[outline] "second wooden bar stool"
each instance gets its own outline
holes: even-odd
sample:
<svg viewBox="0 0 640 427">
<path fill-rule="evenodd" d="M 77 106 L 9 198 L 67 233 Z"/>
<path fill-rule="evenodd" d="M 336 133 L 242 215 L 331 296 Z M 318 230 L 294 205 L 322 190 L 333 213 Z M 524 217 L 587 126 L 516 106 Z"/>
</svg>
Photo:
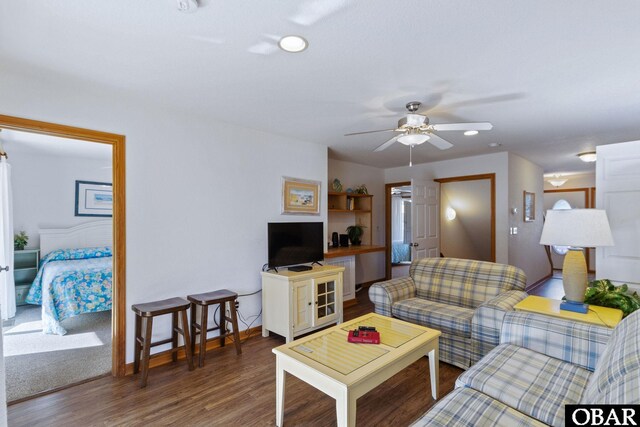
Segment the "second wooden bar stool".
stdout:
<svg viewBox="0 0 640 427">
<path fill-rule="evenodd" d="M 191 322 L 192 354 L 195 354 L 195 347 L 196 335 L 200 333 L 198 366 L 203 368 L 206 352 L 207 332 L 220 329 L 219 337 L 221 346 L 225 346 L 225 337 L 232 335 L 236 349 L 236 354 L 241 355 L 241 350 L 240 337 L 238 327 L 235 303 L 238 296 L 237 293 L 224 289 L 205 293 L 189 295 L 187 298 L 191 303 Z M 218 326 L 208 328 L 208 306 L 214 304 L 219 304 L 219 322 Z M 226 321 L 232 322 L 233 332 L 227 332 L 226 325 Z M 197 323 L 196 310 L 199 305 L 201 307 L 200 322 Z M 226 314 L 226 304 L 229 303 L 229 308 L 230 318 Z"/>
<path fill-rule="evenodd" d="M 178 334 L 182 334 L 184 338 L 186 356 L 190 372 L 194 368 L 192 357 L 192 348 L 190 336 L 189 324 L 187 318 L 187 313 L 190 303 L 182 298 L 177 297 L 159 301 L 131 305 L 136 316 L 135 323 L 134 374 L 138 373 L 140 366 L 140 354 L 142 351 L 142 366 L 141 387 L 145 387 L 147 383 L 148 372 L 149 368 L 150 348 L 154 346 L 170 343 L 172 344 L 172 358 L 175 363 L 177 361 L 178 341 Z M 152 333 L 153 317 L 171 313 L 172 317 L 172 331 L 171 338 L 155 342 L 151 341 Z M 182 329 L 178 325 L 178 317 L 181 313 L 182 321 Z M 142 331 L 142 319 L 145 318 L 145 330 L 143 335 Z"/>
</svg>

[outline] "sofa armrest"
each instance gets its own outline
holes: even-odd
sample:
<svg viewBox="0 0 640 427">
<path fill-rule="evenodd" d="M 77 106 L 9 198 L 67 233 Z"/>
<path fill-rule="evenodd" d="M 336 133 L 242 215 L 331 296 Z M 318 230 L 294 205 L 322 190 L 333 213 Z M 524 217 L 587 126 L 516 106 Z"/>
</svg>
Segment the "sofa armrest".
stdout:
<svg viewBox="0 0 640 427">
<path fill-rule="evenodd" d="M 394 302 L 414 297 L 416 296 L 416 287 L 412 277 L 403 277 L 373 284 L 369 289 L 369 297 L 375 306 L 375 312 L 379 314 L 391 317 L 393 313 L 391 309 Z"/>
<path fill-rule="evenodd" d="M 603 326 L 594 325 L 543 315 L 525 312 L 513 312 L 505 314 L 500 340 L 500 344 L 507 343 L 526 348 L 585 368 L 591 371 L 595 369 L 596 363 L 606 346 L 613 330 Z"/>
<path fill-rule="evenodd" d="M 471 363 L 474 364 L 486 354 L 500 343 L 500 334 L 504 317 L 507 312 L 513 311 L 516 304 L 528 296 L 527 292 L 516 290 L 512 290 L 504 292 L 480 305 L 475 311 L 472 320 L 472 340 Z"/>
</svg>

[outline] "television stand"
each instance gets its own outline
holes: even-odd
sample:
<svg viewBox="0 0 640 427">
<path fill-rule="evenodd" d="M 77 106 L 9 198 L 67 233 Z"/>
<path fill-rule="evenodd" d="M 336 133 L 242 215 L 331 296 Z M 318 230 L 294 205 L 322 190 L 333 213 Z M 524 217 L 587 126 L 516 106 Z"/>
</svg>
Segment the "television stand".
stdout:
<svg viewBox="0 0 640 427">
<path fill-rule="evenodd" d="M 299 272 L 312 270 L 312 266 L 298 265 L 296 266 L 292 266 L 288 267 L 288 270 L 296 272 Z"/>
</svg>

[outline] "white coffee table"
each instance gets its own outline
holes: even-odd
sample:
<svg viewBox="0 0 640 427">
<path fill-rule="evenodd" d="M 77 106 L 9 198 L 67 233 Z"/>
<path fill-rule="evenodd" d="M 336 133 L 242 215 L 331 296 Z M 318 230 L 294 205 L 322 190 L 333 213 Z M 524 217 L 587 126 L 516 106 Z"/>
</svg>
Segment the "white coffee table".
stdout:
<svg viewBox="0 0 640 427">
<path fill-rule="evenodd" d="M 424 356 L 429 355 L 431 391 L 434 399 L 438 398 L 439 359 L 438 348 L 439 331 L 391 318 L 371 313 L 272 349 L 276 357 L 276 426 L 283 426 L 284 406 L 285 372 L 290 373 L 332 397 L 336 399 L 337 426 L 354 426 L 356 418 L 356 403 L 357 399 Z M 381 337 L 381 344 L 356 344 L 347 342 L 348 331 L 359 326 L 375 326 Z"/>
</svg>

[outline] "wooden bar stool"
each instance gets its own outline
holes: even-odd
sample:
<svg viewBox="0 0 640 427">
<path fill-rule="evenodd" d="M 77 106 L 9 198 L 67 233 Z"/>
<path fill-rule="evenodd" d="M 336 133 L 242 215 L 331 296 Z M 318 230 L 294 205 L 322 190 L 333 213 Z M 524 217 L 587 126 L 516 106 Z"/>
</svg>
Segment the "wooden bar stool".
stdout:
<svg viewBox="0 0 640 427">
<path fill-rule="evenodd" d="M 236 293 L 225 289 L 199 294 L 188 295 L 187 298 L 191 303 L 191 318 L 192 354 L 195 354 L 195 347 L 196 335 L 200 334 L 198 367 L 203 367 L 206 353 L 207 332 L 220 329 L 219 337 L 221 346 L 225 346 L 225 338 L 232 335 L 236 349 L 237 356 L 241 354 L 241 349 L 235 302 L 238 296 Z M 208 328 L 207 324 L 208 314 L 208 306 L 215 304 L 219 304 L 219 326 Z M 201 307 L 200 323 L 197 322 L 196 312 L 197 306 Z M 226 325 L 226 321 L 231 322 L 233 328 L 232 332 L 227 333 Z M 226 303 L 229 303 L 230 318 L 226 316 Z"/>
<path fill-rule="evenodd" d="M 132 305 L 132 310 L 136 313 L 135 324 L 135 337 L 134 374 L 139 373 L 140 363 L 140 354 L 142 350 L 142 366 L 141 387 L 146 387 L 149 367 L 150 349 L 151 347 L 169 343 L 172 344 L 171 352 L 173 361 L 177 362 L 178 342 L 178 334 L 182 334 L 184 339 L 186 356 L 190 372 L 194 368 L 192 357 L 192 348 L 189 330 L 188 326 L 187 313 L 190 303 L 182 298 L 175 297 L 169 299 L 158 301 Z M 172 334 L 170 338 L 155 342 L 151 342 L 152 334 L 153 317 L 167 314 L 172 314 Z M 142 319 L 145 318 L 145 327 L 144 336 L 142 333 Z M 179 328 L 178 321 L 179 314 L 181 314 L 182 328 Z"/>
</svg>

